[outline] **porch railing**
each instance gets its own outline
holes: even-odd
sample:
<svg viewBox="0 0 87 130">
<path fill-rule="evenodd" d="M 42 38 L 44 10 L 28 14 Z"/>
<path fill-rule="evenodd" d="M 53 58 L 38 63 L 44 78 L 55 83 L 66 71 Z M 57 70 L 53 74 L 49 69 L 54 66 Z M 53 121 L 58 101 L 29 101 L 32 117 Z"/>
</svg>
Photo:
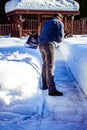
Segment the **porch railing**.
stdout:
<svg viewBox="0 0 87 130">
<path fill-rule="evenodd" d="M 28 35 L 28 33 L 35 33 L 33 32 L 38 33 L 38 21 L 36 20 L 28 20 L 26 25 L 24 28 L 22 24 L 22 28 L 17 30 L 17 26 L 16 28 L 14 23 L 14 25 L 4 24 L 5 25 L 0 25 L 0 35 L 7 35 L 11 34 L 12 36 L 16 36 L 20 34 L 24 36 L 24 35 Z M 81 34 L 79 35 L 83 34 L 87 34 L 87 18 L 85 18 L 78 20 L 74 20 L 73 23 L 73 33 L 74 35 L 77 34 Z M 67 30 L 65 31 L 69 31 L 72 30 L 71 21 L 69 20 L 67 20 Z M 42 26 L 45 21 L 44 19 L 42 22 Z"/>
<path fill-rule="evenodd" d="M 9 24 L 0 24 L 0 33 L 1 37 L 3 35 L 10 35 L 11 33 L 11 25 Z"/>
</svg>

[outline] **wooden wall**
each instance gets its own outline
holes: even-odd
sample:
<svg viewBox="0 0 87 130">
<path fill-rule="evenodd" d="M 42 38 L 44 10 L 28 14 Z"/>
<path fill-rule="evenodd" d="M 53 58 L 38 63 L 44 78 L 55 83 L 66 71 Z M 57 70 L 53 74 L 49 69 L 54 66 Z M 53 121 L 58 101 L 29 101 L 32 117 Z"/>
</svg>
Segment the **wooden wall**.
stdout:
<svg viewBox="0 0 87 130">
<path fill-rule="evenodd" d="M 20 32 L 21 34 L 21 36 L 25 36 L 29 34 L 30 33 L 38 33 L 38 21 L 36 20 L 28 20 L 26 25 L 28 26 L 26 26 L 22 24 L 21 27 L 16 24 L 10 24 L 0 25 L 0 36 L 4 35 L 8 35 L 11 34 L 11 36 L 20 37 Z M 87 18 L 85 18 L 78 20 L 74 20 L 73 23 L 73 34 L 81 34 L 79 35 L 83 34 L 87 34 Z M 71 20 L 67 20 L 67 25 L 66 23 L 67 29 L 66 31 L 69 32 L 67 31 L 71 32 L 72 28 L 71 24 Z M 48 20 L 44 20 L 44 19 L 41 21 L 42 23 L 41 27 L 42 25 L 43 27 L 44 22 Z"/>
</svg>

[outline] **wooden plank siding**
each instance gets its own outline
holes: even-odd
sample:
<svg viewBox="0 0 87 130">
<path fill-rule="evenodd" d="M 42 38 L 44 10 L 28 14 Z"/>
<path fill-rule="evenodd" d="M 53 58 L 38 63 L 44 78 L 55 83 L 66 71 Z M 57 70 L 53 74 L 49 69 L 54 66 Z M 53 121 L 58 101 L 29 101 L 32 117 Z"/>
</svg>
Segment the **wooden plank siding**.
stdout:
<svg viewBox="0 0 87 130">
<path fill-rule="evenodd" d="M 84 20 L 82 20 L 82 34 L 87 34 L 87 18 L 84 18 Z"/>
<path fill-rule="evenodd" d="M 20 34 L 23 36 L 28 35 L 30 33 L 38 33 L 38 20 L 34 19 L 36 20 L 28 20 L 27 19 L 26 24 L 22 24 L 17 30 L 17 25 L 13 24 L 9 25 L 11 24 L 0 25 L 0 35 L 7 35 L 11 34 L 11 36 L 17 36 L 17 34 L 22 33 Z M 83 34 L 87 34 L 87 18 L 85 18 L 78 20 L 74 20 L 73 23 L 73 34 L 81 34 L 79 35 Z M 70 33 L 72 28 L 71 24 L 71 20 L 67 20 L 67 22 L 66 26 L 67 30 L 65 31 L 70 31 Z M 41 28 L 43 25 L 47 20 L 46 19 L 42 19 L 41 22 Z M 19 33 L 18 32 L 19 30 Z"/>
<path fill-rule="evenodd" d="M 34 33 L 38 33 L 38 21 L 36 20 L 28 20 L 27 19 L 26 24 L 22 25 L 22 29 L 21 32 L 22 30 L 22 35 L 28 35 L 29 33 L 33 34 Z"/>
<path fill-rule="evenodd" d="M 9 24 L 0 24 L 0 33 L 1 37 L 3 35 L 10 35 L 11 33 L 11 25 Z"/>
<path fill-rule="evenodd" d="M 81 19 L 81 20 L 75 20 L 73 21 L 73 34 L 87 34 L 87 18 L 84 19 Z M 30 31 L 31 33 L 38 32 L 37 28 L 38 29 L 38 21 L 37 20 L 28 20 L 27 26 L 28 25 L 28 30 L 25 30 L 26 32 L 29 32 Z M 67 20 L 67 23 L 66 26 L 67 26 L 67 30 L 66 31 L 70 31 L 71 32 L 72 29 L 72 26 L 71 26 L 71 20 Z M 47 20 L 44 19 L 41 21 L 42 25 L 41 25 L 41 28 L 43 25 Z M 24 30 L 23 30 L 24 31 Z"/>
<path fill-rule="evenodd" d="M 75 34 L 79 35 L 80 33 L 80 35 L 83 34 L 87 34 L 87 18 L 79 20 L 74 20 L 73 23 L 73 32 L 74 36 Z M 22 31 L 22 35 L 25 34 L 25 35 L 29 33 L 29 32 L 32 33 L 37 33 L 38 31 L 38 21 L 36 20 L 28 20 L 27 23 L 27 27 L 29 28 L 20 30 Z M 67 30 L 65 31 L 70 32 L 71 32 L 72 28 L 71 24 L 71 20 L 67 20 L 67 25 L 66 23 L 67 28 L 66 26 Z M 41 28 L 43 25 L 47 20 L 46 19 L 42 19 L 41 24 Z"/>
</svg>

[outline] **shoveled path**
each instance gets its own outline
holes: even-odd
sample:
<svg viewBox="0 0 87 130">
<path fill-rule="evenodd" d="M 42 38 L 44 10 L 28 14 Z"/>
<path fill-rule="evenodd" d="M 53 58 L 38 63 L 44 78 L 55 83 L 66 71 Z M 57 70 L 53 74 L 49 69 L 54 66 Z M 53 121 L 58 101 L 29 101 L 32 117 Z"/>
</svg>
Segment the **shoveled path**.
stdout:
<svg viewBox="0 0 87 130">
<path fill-rule="evenodd" d="M 59 50 L 58 48 L 56 51 L 56 57 L 55 72 L 56 70 L 55 79 L 57 89 L 63 92 L 65 94 L 61 97 L 54 97 L 48 96 L 48 92 L 47 91 L 43 91 L 43 97 L 44 101 L 43 104 L 42 117 L 44 118 L 41 118 L 38 130 L 87 130 L 87 101 L 85 97 L 85 96 L 77 85 L 75 80 L 72 75 L 65 60 L 64 60 L 63 56 Z M 50 101 L 51 98 L 51 103 Z M 49 106 L 51 107 L 48 107 Z"/>
<path fill-rule="evenodd" d="M 72 75 L 68 67 L 67 63 L 64 59 L 63 56 L 59 50 L 58 48 L 56 51 L 56 56 L 55 73 L 55 80 L 57 89 L 63 92 L 64 95 L 60 97 L 54 97 L 48 96 L 48 90 L 43 90 L 42 92 L 42 96 L 43 100 L 42 105 L 41 116 L 37 116 L 32 119 L 27 120 L 28 122 L 28 124 L 26 126 L 29 124 L 29 130 L 82 130 L 87 130 L 87 101 L 85 97 L 85 96 L 77 85 L 75 80 Z M 25 128 L 25 130 L 28 130 L 28 129 Z M 25 125 L 24 121 L 23 123 L 23 124 Z"/>
</svg>

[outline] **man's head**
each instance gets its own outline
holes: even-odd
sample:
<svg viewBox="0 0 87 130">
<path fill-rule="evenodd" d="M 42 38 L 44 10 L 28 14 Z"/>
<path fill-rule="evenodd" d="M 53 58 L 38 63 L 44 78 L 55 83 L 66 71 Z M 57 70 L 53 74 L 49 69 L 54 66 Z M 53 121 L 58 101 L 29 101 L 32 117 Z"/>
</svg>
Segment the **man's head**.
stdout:
<svg viewBox="0 0 87 130">
<path fill-rule="evenodd" d="M 54 17 L 60 19 L 62 22 L 63 18 L 62 14 L 58 13 L 56 13 L 55 12 Z"/>
</svg>

